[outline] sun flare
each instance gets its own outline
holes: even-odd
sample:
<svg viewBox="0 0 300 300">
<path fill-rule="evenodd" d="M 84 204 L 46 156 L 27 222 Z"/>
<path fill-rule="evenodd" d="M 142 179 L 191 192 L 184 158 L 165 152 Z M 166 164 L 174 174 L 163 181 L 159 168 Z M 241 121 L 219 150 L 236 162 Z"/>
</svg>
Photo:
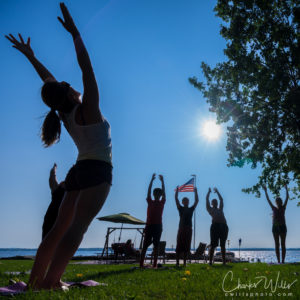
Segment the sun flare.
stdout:
<svg viewBox="0 0 300 300">
<path fill-rule="evenodd" d="M 202 133 L 204 136 L 206 138 L 210 140 L 216 140 L 220 137 L 221 133 L 221 127 L 213 121 L 205 121 L 202 127 Z"/>
</svg>

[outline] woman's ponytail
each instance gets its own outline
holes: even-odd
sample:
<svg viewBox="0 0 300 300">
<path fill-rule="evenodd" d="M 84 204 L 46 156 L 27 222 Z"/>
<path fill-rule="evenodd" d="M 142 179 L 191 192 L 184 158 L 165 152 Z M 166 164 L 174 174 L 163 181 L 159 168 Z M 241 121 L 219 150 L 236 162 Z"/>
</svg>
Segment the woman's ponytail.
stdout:
<svg viewBox="0 0 300 300">
<path fill-rule="evenodd" d="M 41 138 L 43 142 L 45 147 L 49 147 L 50 146 L 56 142 L 59 141 L 61 132 L 61 124 L 60 119 L 55 110 L 53 108 L 46 116 L 41 129 Z"/>
</svg>

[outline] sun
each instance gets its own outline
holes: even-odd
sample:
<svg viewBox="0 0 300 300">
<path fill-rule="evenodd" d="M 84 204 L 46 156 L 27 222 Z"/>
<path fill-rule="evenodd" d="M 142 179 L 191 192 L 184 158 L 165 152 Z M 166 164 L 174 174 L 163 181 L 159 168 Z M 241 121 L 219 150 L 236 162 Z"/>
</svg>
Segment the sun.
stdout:
<svg viewBox="0 0 300 300">
<path fill-rule="evenodd" d="M 211 121 L 207 121 L 203 123 L 202 130 L 202 134 L 209 140 L 216 140 L 220 137 L 221 133 L 221 128 L 220 126 L 215 123 L 217 122 Z"/>
</svg>

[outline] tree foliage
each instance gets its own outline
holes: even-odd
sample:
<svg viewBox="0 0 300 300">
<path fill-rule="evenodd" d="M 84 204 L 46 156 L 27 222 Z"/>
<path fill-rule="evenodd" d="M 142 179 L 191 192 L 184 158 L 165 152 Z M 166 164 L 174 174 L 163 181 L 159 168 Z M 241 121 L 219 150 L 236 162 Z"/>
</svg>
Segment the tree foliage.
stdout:
<svg viewBox="0 0 300 300">
<path fill-rule="evenodd" d="M 242 167 L 246 164 L 250 164 L 253 169 L 261 165 L 262 172 L 254 186 L 242 190 L 248 193 L 254 193 L 260 197 L 259 188 L 266 183 L 276 195 L 284 184 L 293 181 L 293 191 L 295 195 L 299 195 L 300 189 L 300 89 L 299 85 L 300 73 L 300 0 L 218 0 L 215 10 L 217 16 L 222 19 L 222 23 L 220 33 L 227 41 L 225 50 L 226 60 L 218 64 L 213 68 L 202 61 L 201 68 L 205 78 L 205 82 L 198 81 L 196 77 L 189 78 L 190 82 L 202 92 L 210 107 L 210 111 L 215 112 L 219 123 L 227 123 L 227 150 L 229 154 L 228 165 Z"/>
</svg>

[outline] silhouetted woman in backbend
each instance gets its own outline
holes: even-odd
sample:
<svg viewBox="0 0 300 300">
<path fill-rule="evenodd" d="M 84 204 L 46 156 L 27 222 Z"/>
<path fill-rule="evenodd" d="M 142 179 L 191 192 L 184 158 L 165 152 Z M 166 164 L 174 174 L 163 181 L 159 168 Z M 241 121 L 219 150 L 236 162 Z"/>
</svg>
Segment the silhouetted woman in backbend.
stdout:
<svg viewBox="0 0 300 300">
<path fill-rule="evenodd" d="M 286 238 L 287 230 L 285 218 L 285 212 L 289 197 L 287 185 L 285 185 L 286 193 L 286 199 L 284 203 L 280 197 L 277 197 L 275 201 L 276 202 L 276 206 L 274 206 L 270 200 L 267 192 L 267 188 L 265 186 L 263 187 L 265 192 L 266 198 L 273 212 L 273 223 L 272 230 L 275 243 L 275 250 L 278 262 L 279 264 L 280 262 L 280 250 L 279 245 L 281 241 L 282 259 L 282 263 L 286 262 L 285 261 L 286 249 L 285 241 L 286 243 Z"/>
<path fill-rule="evenodd" d="M 29 285 L 36 289 L 43 288 L 47 289 L 54 288 L 60 288 L 63 284 L 60 279 L 68 263 L 78 248 L 89 225 L 104 204 L 110 190 L 112 178 L 111 149 L 110 126 L 101 113 L 99 107 L 99 96 L 97 84 L 89 56 L 81 37 L 65 5 L 61 3 L 60 5 L 63 17 L 58 19 L 67 31 L 72 35 L 79 65 L 81 69 L 84 90 L 81 102 L 80 93 L 76 91 L 66 82 L 58 82 L 54 77 L 35 57 L 30 45 L 30 38 L 26 44 L 19 33 L 20 42 L 11 33 L 7 38 L 13 43 L 13 47 L 17 49 L 27 57 L 34 67 L 44 83 L 41 93 L 44 103 L 51 109 L 45 119 L 43 124 L 41 137 L 46 147 L 58 141 L 60 136 L 60 120 L 62 120 L 65 127 L 77 146 L 79 152 L 76 164 L 70 170 L 65 179 L 66 194 L 60 208 L 57 220 L 53 227 L 39 246 L 29 281 Z"/>
</svg>

